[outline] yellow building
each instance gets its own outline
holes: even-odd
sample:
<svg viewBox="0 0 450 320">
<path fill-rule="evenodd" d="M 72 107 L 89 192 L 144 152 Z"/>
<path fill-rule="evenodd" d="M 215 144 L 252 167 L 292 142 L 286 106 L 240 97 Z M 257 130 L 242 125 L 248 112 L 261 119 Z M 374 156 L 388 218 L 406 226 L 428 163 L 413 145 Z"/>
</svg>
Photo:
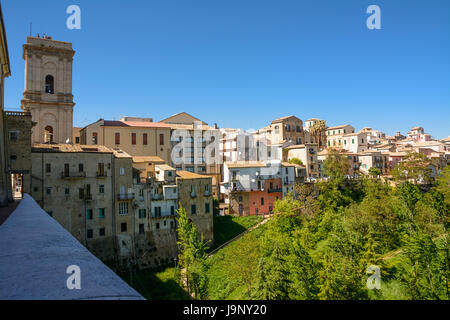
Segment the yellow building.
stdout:
<svg viewBox="0 0 450 320">
<path fill-rule="evenodd" d="M 118 121 L 113 121 L 101 119 L 96 122 L 89 125 L 80 130 L 80 136 L 81 144 L 90 145 L 103 145 L 107 147 L 120 149 L 132 156 L 158 156 L 168 163 L 170 162 L 170 155 L 171 151 L 170 140 L 170 126 L 164 123 L 158 122 L 153 122 L 152 119 L 144 118 L 137 118 L 125 117 Z"/>
</svg>

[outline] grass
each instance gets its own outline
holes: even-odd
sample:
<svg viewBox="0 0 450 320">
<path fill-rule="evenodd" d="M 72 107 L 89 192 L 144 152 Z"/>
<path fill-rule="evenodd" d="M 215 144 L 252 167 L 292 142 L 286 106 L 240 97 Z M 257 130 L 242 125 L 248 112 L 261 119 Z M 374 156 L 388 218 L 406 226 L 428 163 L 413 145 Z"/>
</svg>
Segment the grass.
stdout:
<svg viewBox="0 0 450 320">
<path fill-rule="evenodd" d="M 248 299 L 247 292 L 245 286 L 237 282 L 235 278 L 228 273 L 227 271 L 235 256 L 236 251 L 239 246 L 244 246 L 248 245 L 254 247 L 254 250 L 259 250 L 259 239 L 264 233 L 266 225 L 263 225 L 240 238 L 224 248 L 218 251 L 215 255 L 208 259 L 209 268 L 208 273 L 208 277 L 209 281 L 208 286 L 209 299 L 214 300 L 244 300 Z M 257 260 L 247 267 L 256 270 L 258 262 Z"/>
<path fill-rule="evenodd" d="M 146 299 L 151 300 L 185 300 L 190 299 L 189 295 L 179 286 L 175 279 L 175 268 L 171 267 L 164 268 L 152 269 L 139 271 L 133 275 L 131 282 L 130 274 L 123 274 L 122 278 Z"/>
<path fill-rule="evenodd" d="M 249 228 L 255 225 L 263 220 L 263 218 L 259 216 L 247 216 L 237 217 L 229 215 L 225 216 L 214 216 L 214 245 L 209 250 L 213 250 L 228 241 L 232 239 Z"/>
</svg>

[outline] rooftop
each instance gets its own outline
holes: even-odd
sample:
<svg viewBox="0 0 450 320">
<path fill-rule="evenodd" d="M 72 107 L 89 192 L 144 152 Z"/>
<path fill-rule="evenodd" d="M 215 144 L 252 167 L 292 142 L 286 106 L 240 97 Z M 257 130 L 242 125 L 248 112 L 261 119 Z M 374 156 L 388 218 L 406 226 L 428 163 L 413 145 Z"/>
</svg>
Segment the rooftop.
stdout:
<svg viewBox="0 0 450 320">
<path fill-rule="evenodd" d="M 162 164 L 166 162 L 161 158 L 157 156 L 134 156 L 133 159 L 133 163 L 148 163 L 146 162 L 158 163 Z"/>
<path fill-rule="evenodd" d="M 181 170 L 176 172 L 179 179 L 198 179 L 211 178 L 211 176 L 205 175 L 203 175 L 187 171 L 186 171 Z"/>
</svg>

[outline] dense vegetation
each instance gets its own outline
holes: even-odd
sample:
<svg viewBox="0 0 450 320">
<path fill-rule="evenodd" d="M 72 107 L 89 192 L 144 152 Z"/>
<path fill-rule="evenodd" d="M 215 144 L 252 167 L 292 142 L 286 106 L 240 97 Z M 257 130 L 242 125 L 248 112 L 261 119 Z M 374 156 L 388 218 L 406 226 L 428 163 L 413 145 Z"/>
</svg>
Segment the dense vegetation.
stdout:
<svg viewBox="0 0 450 320">
<path fill-rule="evenodd" d="M 262 221 L 263 218 L 259 216 L 244 216 L 240 217 L 227 215 L 228 216 L 214 216 L 214 243 L 209 250 L 212 250 L 220 246 L 248 229 L 253 226 Z"/>
<path fill-rule="evenodd" d="M 296 196 L 290 195 L 276 202 L 274 210 L 275 215 L 264 227 L 258 228 L 219 252 L 213 257 L 202 262 L 203 290 L 202 298 L 213 299 L 420 299 L 449 299 L 449 244 L 448 231 L 450 200 L 450 167 L 445 168 L 435 184 L 415 184 L 420 181 L 429 182 L 427 165 L 420 156 L 410 155 L 411 162 L 402 164 L 398 169 L 397 186 L 391 186 L 378 178 L 378 172 L 374 172 L 368 177 L 350 180 L 346 179 L 347 160 L 338 154 L 331 154 L 324 163 L 324 169 L 329 179 L 314 185 L 300 185 L 296 187 Z M 381 287 L 369 289 L 367 285 L 369 266 L 377 266 L 381 273 Z"/>
</svg>

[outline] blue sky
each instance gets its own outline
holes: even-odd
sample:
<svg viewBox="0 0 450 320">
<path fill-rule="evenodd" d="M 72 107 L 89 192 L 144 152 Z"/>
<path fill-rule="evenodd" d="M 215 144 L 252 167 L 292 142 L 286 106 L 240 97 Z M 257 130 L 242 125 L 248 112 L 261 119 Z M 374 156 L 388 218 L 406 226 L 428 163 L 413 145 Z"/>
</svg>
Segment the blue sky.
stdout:
<svg viewBox="0 0 450 320">
<path fill-rule="evenodd" d="M 412 126 L 420 125 L 437 138 L 450 136 L 450 0 L 370 0 L 298 0 L 294 1 L 280 0 L 149 0 L 82 0 L 1 0 L 6 25 L 12 73 L 6 84 L 5 104 L 8 109 L 20 107 L 24 83 L 24 63 L 22 59 L 22 47 L 33 23 L 33 33 L 46 33 L 56 40 L 72 42 L 76 53 L 74 60 L 73 91 L 75 99 L 74 126 L 84 126 L 100 118 L 117 119 L 124 115 L 152 117 L 156 121 L 184 110 L 211 124 L 216 123 L 221 127 L 261 128 L 277 117 L 293 114 L 304 120 L 313 117 L 326 119 L 328 125 L 351 124 L 359 129 L 367 125 L 393 135 L 398 130 L 405 134 Z M 75 3 L 81 7 L 81 30 L 67 30 L 66 25 L 66 7 Z M 374 3 L 381 8 L 381 30 L 369 30 L 366 26 L 366 8 Z"/>
</svg>

